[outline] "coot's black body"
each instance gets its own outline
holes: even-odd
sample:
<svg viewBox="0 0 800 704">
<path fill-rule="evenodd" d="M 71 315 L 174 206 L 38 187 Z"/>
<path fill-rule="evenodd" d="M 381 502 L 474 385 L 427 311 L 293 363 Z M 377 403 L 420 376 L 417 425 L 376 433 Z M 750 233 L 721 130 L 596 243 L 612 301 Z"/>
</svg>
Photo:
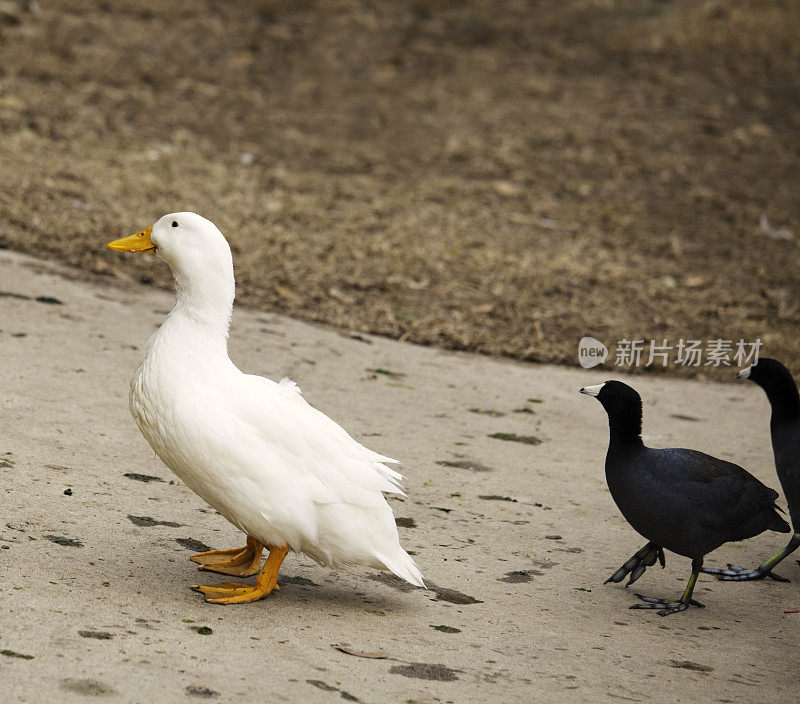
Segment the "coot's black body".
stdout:
<svg viewBox="0 0 800 704">
<path fill-rule="evenodd" d="M 580 391 L 598 398 L 609 415 L 610 441 L 606 461 L 606 477 L 611 495 L 625 518 L 634 529 L 650 541 L 607 581 L 619 582 L 630 572 L 630 584 L 644 572 L 645 567 L 654 564 L 657 556 L 663 563 L 663 548 L 692 559 L 692 578 L 679 602 L 667 602 L 642 596 L 649 603 L 631 608 L 661 608 L 661 616 L 686 609 L 689 604 L 699 605 L 690 597 L 705 555 L 728 541 L 750 538 L 766 530 L 789 532 L 789 526 L 776 511 L 775 502 L 778 494 L 737 465 L 694 450 L 684 449 L 655 449 L 646 447 L 641 439 L 642 405 L 638 392 L 620 381 L 610 381 L 595 387 L 586 387 Z"/>
<path fill-rule="evenodd" d="M 757 384 L 765 391 L 771 406 L 770 431 L 776 470 L 787 501 L 794 534 L 788 545 L 778 553 L 754 569 L 745 569 L 731 565 L 725 570 L 708 568 L 703 571 L 718 575 L 720 579 L 728 581 L 743 581 L 771 577 L 780 581 L 786 581 L 771 572 L 774 567 L 800 546 L 800 395 L 791 374 L 783 364 L 776 360 L 762 357 L 753 365 L 739 372 L 739 378 L 748 378 Z"/>
<path fill-rule="evenodd" d="M 654 449 L 645 447 L 640 439 L 637 445 L 615 442 L 613 436 L 606 459 L 606 477 L 612 497 L 629 524 L 644 537 L 659 546 L 691 559 L 700 559 L 726 542 L 748 539 L 768 530 L 788 531 L 786 523 L 775 511 L 774 504 L 779 495 L 739 466 L 697 451 L 686 449 Z"/>
</svg>

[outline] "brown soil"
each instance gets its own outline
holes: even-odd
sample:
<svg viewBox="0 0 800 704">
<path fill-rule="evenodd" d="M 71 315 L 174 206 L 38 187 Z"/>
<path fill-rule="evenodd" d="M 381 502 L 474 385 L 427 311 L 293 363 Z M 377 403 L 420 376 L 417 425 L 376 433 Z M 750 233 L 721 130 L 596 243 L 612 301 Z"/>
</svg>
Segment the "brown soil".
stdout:
<svg viewBox="0 0 800 704">
<path fill-rule="evenodd" d="M 577 339 L 588 333 L 612 345 L 621 337 L 756 339 L 800 372 L 800 291 L 798 281 L 800 222 L 800 4 L 793 0 L 712 2 L 676 0 L 491 1 L 178 1 L 51 1 L 44 3 L 0 1 L 0 245 L 62 260 L 102 274 L 122 269 L 167 285 L 168 272 L 148 258 L 122 258 L 104 249 L 107 238 L 146 227 L 165 212 L 190 209 L 212 218 L 233 243 L 241 302 L 304 318 L 415 341 L 541 361 L 575 363 Z M 758 227 L 762 215 L 795 239 L 772 239 Z"/>
</svg>

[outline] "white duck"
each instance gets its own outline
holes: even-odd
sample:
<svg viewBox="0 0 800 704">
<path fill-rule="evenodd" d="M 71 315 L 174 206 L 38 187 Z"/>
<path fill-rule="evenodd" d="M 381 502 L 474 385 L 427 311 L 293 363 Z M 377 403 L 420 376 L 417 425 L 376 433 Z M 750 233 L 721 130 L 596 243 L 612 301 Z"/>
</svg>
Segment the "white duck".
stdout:
<svg viewBox="0 0 800 704">
<path fill-rule="evenodd" d="M 169 264 L 175 281 L 176 302 L 167 319 L 149 340 L 130 383 L 130 410 L 142 434 L 161 459 L 186 485 L 248 536 L 245 548 L 213 551 L 191 556 L 201 569 L 237 576 L 259 575 L 255 586 L 232 582 L 193 587 L 214 604 L 253 602 L 277 589 L 276 576 L 288 550 L 303 553 L 325 565 L 354 564 L 389 570 L 414 585 L 424 586 L 419 568 L 400 545 L 393 513 L 382 492 L 402 494 L 401 475 L 385 464 L 397 462 L 361 446 L 340 426 L 305 401 L 295 383 L 285 378 L 279 383 L 258 376 L 243 374 L 228 357 L 227 344 L 235 287 L 232 258 L 228 242 L 214 224 L 195 213 L 184 212 L 165 215 L 149 229 L 107 244 L 112 249 L 127 252 L 152 252 Z M 262 547 L 269 549 L 268 558 L 260 571 Z"/>
</svg>

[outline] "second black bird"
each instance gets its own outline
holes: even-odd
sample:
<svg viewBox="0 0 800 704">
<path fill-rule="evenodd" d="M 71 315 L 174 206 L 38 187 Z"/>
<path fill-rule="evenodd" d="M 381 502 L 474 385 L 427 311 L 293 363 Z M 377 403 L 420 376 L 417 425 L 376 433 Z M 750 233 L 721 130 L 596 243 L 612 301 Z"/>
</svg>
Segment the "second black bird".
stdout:
<svg viewBox="0 0 800 704">
<path fill-rule="evenodd" d="M 704 572 L 717 575 L 719 579 L 729 581 L 740 581 L 760 579 L 770 577 L 779 581 L 788 581 L 772 573 L 774 567 L 800 546 L 800 395 L 791 374 L 783 364 L 776 360 L 762 357 L 755 364 L 740 371 L 736 376 L 749 379 L 764 389 L 771 406 L 770 431 L 776 470 L 787 500 L 791 520 L 794 532 L 789 542 L 783 549 L 754 569 L 745 569 L 729 564 L 727 570 L 704 568 Z"/>
</svg>

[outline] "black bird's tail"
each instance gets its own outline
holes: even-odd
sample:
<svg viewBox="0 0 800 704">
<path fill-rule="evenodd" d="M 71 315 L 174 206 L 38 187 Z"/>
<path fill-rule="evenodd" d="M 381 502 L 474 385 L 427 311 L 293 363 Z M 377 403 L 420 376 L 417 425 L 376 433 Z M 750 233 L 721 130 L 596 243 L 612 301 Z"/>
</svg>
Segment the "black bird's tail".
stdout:
<svg viewBox="0 0 800 704">
<path fill-rule="evenodd" d="M 791 532 L 791 529 L 788 523 L 778 513 L 775 506 L 772 513 L 772 520 L 767 528 L 776 532 L 785 533 Z"/>
<path fill-rule="evenodd" d="M 759 534 L 767 530 L 771 530 L 782 533 L 786 533 L 791 531 L 790 525 L 780 516 L 781 508 L 774 502 L 780 497 L 776 491 L 766 486 L 751 476 L 752 483 L 746 496 L 748 520 L 739 526 L 734 536 L 728 540 L 744 540 Z"/>
</svg>

